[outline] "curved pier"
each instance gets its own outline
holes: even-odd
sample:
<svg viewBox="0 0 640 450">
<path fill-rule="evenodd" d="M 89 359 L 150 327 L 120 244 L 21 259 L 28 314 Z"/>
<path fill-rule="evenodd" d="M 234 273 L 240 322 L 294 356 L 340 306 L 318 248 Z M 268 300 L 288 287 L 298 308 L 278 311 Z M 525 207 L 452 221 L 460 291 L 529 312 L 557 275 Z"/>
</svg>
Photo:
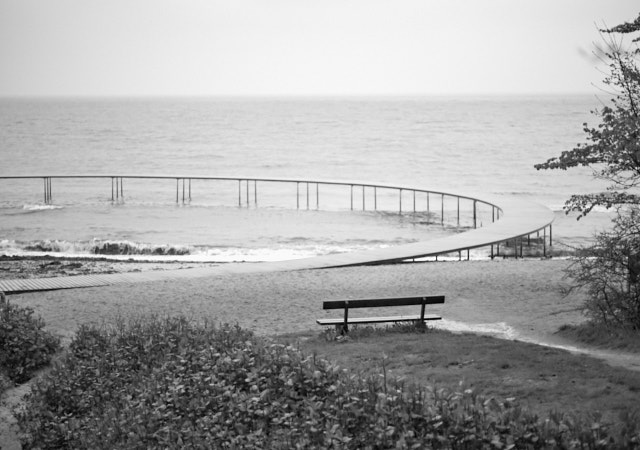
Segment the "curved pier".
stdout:
<svg viewBox="0 0 640 450">
<path fill-rule="evenodd" d="M 437 216 L 444 225 L 445 219 L 445 196 L 457 199 L 457 224 L 460 225 L 460 199 L 472 203 L 472 230 L 433 240 L 373 250 L 335 254 L 277 262 L 259 263 L 232 263 L 213 267 L 151 272 L 77 276 L 56 278 L 0 280 L 0 290 L 8 294 L 33 291 L 98 286 L 119 283 L 151 281 L 174 278 L 213 276 L 225 274 L 314 269 L 400 262 L 455 253 L 462 259 L 462 252 L 466 251 L 468 260 L 470 250 L 482 247 L 491 247 L 490 257 L 500 256 L 500 246 L 510 242 L 513 257 L 523 256 L 523 241 L 530 242 L 531 235 L 536 234 L 536 241 L 542 245 L 543 255 L 547 257 L 547 242 L 551 248 L 553 213 L 549 209 L 538 204 L 512 200 L 508 198 L 481 199 L 470 196 L 405 186 L 340 181 L 247 177 L 217 177 L 138 175 L 72 175 L 32 176 L 0 176 L 0 180 L 23 179 L 44 179 L 44 203 L 52 202 L 52 178 L 108 178 L 112 180 L 111 201 L 124 197 L 123 180 L 127 178 L 170 180 L 176 180 L 176 202 L 180 202 L 180 188 L 182 183 L 182 201 L 191 200 L 191 180 L 238 181 L 238 206 L 248 205 L 252 200 L 257 207 L 258 197 L 258 183 L 296 183 L 296 208 L 320 206 L 320 185 L 350 186 L 350 208 L 355 209 L 354 187 L 362 190 L 362 210 L 366 208 L 366 189 L 369 188 L 374 210 L 378 209 L 378 189 L 389 189 L 398 191 L 398 213 L 416 211 L 416 194 L 426 195 L 426 209 L 420 210 Z M 477 220 L 478 205 L 491 208 L 491 223 L 485 226 Z M 408 191 L 414 204 L 412 208 L 403 207 L 403 195 Z M 440 208 L 431 209 L 430 195 L 440 200 Z M 304 187 L 301 205 L 300 184 Z"/>
</svg>

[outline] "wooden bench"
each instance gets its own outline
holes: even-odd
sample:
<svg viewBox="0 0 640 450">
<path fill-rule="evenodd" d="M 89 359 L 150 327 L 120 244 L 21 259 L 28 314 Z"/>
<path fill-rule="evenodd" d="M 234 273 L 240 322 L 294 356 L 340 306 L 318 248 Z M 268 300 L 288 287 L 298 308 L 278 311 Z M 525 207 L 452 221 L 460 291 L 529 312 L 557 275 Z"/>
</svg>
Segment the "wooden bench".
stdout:
<svg viewBox="0 0 640 450">
<path fill-rule="evenodd" d="M 421 324 L 428 320 L 441 320 L 440 316 L 432 314 L 425 314 L 425 307 L 429 304 L 443 304 L 445 300 L 445 296 L 416 296 L 412 297 L 393 297 L 373 299 L 337 300 L 323 302 L 323 310 L 344 309 L 344 318 L 338 318 L 317 319 L 317 323 L 321 325 L 333 325 L 342 333 L 348 333 L 348 324 L 363 324 L 412 321 Z M 411 305 L 421 305 L 421 309 L 420 314 L 412 315 L 391 316 L 381 317 L 365 317 L 349 318 L 349 310 L 353 308 L 366 308 L 408 306 Z"/>
</svg>

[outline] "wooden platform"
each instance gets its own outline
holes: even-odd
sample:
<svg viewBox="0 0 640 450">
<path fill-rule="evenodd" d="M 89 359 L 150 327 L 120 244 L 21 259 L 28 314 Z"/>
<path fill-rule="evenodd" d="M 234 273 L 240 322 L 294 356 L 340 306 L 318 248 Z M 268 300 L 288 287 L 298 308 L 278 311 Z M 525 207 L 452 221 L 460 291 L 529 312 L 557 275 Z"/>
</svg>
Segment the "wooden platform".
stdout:
<svg viewBox="0 0 640 450">
<path fill-rule="evenodd" d="M 15 294 L 27 292 L 102 286 L 120 283 L 137 283 L 171 279 L 205 277 L 233 274 L 330 268 L 395 262 L 417 258 L 439 255 L 498 244 L 537 232 L 550 226 L 553 221 L 553 212 L 547 208 L 538 204 L 499 198 L 494 200 L 503 210 L 503 216 L 495 223 L 463 233 L 448 236 L 438 239 L 374 250 L 335 254 L 276 262 L 222 264 L 216 267 L 97 275 L 86 275 L 51 278 L 0 280 L 0 290 L 8 294 Z"/>
</svg>

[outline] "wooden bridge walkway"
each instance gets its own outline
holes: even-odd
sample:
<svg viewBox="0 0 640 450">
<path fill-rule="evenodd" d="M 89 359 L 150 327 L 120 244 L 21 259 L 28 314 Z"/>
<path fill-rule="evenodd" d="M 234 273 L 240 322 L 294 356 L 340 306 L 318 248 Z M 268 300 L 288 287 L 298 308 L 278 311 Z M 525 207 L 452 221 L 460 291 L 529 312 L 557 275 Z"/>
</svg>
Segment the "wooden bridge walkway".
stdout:
<svg viewBox="0 0 640 450">
<path fill-rule="evenodd" d="M 252 263 L 230 263 L 212 267 L 113 274 L 86 275 L 50 278 L 0 280 L 0 291 L 10 294 L 38 291 L 102 286 L 120 283 L 133 283 L 185 278 L 205 277 L 247 273 L 317 269 L 398 262 L 431 256 L 435 256 L 495 245 L 525 237 L 540 231 L 545 233 L 544 245 L 546 246 L 546 230 L 549 229 L 549 245 L 551 245 L 551 228 L 553 220 L 553 212 L 541 205 L 517 200 L 499 198 L 493 201 L 504 211 L 502 217 L 497 221 L 487 226 L 433 240 L 373 250 L 335 254 L 276 262 Z"/>
</svg>

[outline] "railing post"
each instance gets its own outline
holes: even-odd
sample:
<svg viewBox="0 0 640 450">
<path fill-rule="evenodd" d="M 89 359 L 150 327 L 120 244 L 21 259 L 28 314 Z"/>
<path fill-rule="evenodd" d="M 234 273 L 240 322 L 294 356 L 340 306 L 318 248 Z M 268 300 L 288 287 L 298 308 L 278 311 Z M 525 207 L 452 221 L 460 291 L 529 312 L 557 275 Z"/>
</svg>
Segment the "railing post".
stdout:
<svg viewBox="0 0 640 450">
<path fill-rule="evenodd" d="M 416 213 L 416 192 L 417 191 L 413 190 L 413 212 Z"/>
<path fill-rule="evenodd" d="M 351 200 L 350 205 L 350 209 L 353 210 L 353 185 L 350 185 L 350 198 Z"/>
<path fill-rule="evenodd" d="M 249 184 L 249 179 L 247 179 L 246 182 L 246 198 L 247 208 L 249 208 L 250 204 Z"/>
<path fill-rule="evenodd" d="M 399 214 L 402 214 L 402 189 L 399 189 Z"/>
<path fill-rule="evenodd" d="M 546 226 L 543 230 L 543 256 L 546 257 Z"/>
<path fill-rule="evenodd" d="M 427 224 L 429 224 L 430 208 L 430 194 L 431 193 L 427 192 Z"/>
<path fill-rule="evenodd" d="M 444 225 L 444 194 L 442 194 L 441 197 L 441 225 Z"/>
<path fill-rule="evenodd" d="M 188 197 L 190 203 L 191 201 L 191 178 L 189 178 L 188 189 L 189 189 L 189 193 Z"/>
<path fill-rule="evenodd" d="M 112 196 L 111 200 L 113 203 L 114 199 L 114 177 L 111 177 L 111 190 Z"/>
<path fill-rule="evenodd" d="M 461 226 L 460 225 L 460 197 L 457 197 L 457 227 Z"/>
<path fill-rule="evenodd" d="M 179 178 L 176 178 L 176 204 L 180 203 L 179 202 Z"/>
<path fill-rule="evenodd" d="M 182 178 L 182 190 L 183 188 L 182 195 L 182 202 L 184 205 L 185 201 L 185 180 L 186 179 Z"/>
<path fill-rule="evenodd" d="M 374 211 L 377 211 L 377 188 L 378 187 L 374 186 Z"/>
<path fill-rule="evenodd" d="M 241 179 L 238 179 L 238 206 L 241 207 Z"/>
</svg>

